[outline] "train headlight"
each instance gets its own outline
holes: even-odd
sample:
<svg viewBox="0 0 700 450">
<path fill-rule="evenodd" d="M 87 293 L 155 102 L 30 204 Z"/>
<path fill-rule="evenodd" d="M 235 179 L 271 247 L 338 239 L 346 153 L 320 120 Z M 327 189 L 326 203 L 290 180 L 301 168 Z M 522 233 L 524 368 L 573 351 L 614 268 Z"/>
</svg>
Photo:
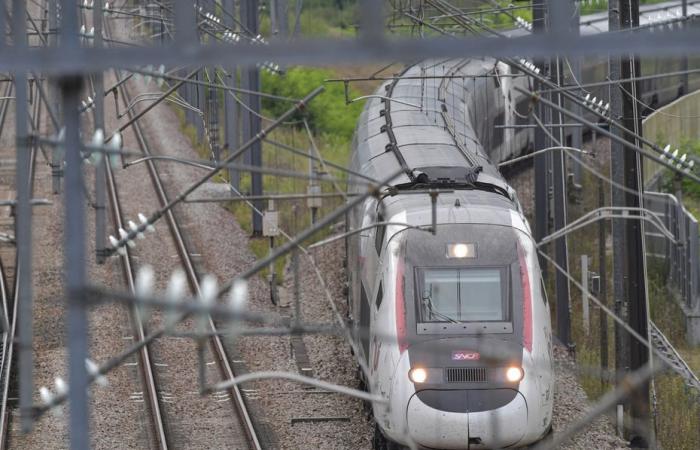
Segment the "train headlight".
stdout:
<svg viewBox="0 0 700 450">
<path fill-rule="evenodd" d="M 513 366 L 506 369 L 506 378 L 509 382 L 513 382 L 513 383 L 521 381 L 524 376 L 524 372 L 522 368 Z"/>
<path fill-rule="evenodd" d="M 428 374 L 425 368 L 414 368 L 409 371 L 409 378 L 415 383 L 424 383 L 427 379 Z"/>
<path fill-rule="evenodd" d="M 476 258 L 476 245 L 473 243 L 454 243 L 447 245 L 447 258 L 453 259 Z"/>
</svg>

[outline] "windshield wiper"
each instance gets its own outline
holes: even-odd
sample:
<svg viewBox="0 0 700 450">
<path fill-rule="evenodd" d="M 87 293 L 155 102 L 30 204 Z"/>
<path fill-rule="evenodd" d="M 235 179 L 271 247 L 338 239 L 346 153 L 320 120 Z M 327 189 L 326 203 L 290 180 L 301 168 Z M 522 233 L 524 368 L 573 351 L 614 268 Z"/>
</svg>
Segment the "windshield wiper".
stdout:
<svg viewBox="0 0 700 450">
<path fill-rule="evenodd" d="M 456 320 L 437 310 L 434 306 L 430 295 L 424 295 L 423 301 L 429 311 L 430 311 L 431 315 L 436 316 L 446 321 L 459 324 L 460 322 Z"/>
</svg>

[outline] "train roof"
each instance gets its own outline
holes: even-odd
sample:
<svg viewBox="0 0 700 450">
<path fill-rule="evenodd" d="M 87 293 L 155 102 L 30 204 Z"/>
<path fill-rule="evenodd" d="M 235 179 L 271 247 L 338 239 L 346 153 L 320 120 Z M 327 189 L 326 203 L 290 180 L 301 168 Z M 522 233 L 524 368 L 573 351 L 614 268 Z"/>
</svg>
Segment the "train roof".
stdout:
<svg viewBox="0 0 700 450">
<path fill-rule="evenodd" d="M 480 96 L 479 92 L 487 87 L 486 83 L 494 83 L 494 75 L 498 75 L 498 61 L 491 58 L 428 60 L 408 67 L 400 78 L 385 83 L 368 102 L 359 120 L 355 138 L 355 150 L 359 166 L 364 173 L 377 179 L 381 179 L 392 173 L 402 172 L 392 184 L 400 188 L 421 185 L 427 180 L 433 183 L 460 183 L 489 186 L 502 193 L 508 193 L 509 187 L 489 158 L 479 138 L 489 131 L 479 129 L 480 118 L 474 115 L 488 114 L 489 106 L 488 96 Z M 641 6 L 640 20 L 643 24 L 679 14 L 681 6 L 677 0 L 663 3 Z M 581 34 L 589 34 L 607 31 L 607 13 L 599 13 L 581 17 Z M 689 0 L 688 14 L 700 14 L 700 0 Z M 527 34 L 526 30 L 518 29 L 505 33 L 511 36 Z M 481 79 L 477 75 L 490 75 Z"/>
<path fill-rule="evenodd" d="M 364 172 L 379 177 L 402 170 L 402 174 L 393 184 L 398 186 L 421 185 L 423 181 L 473 184 L 474 183 L 490 185 L 505 193 L 509 187 L 485 152 L 473 127 L 471 114 L 465 103 L 465 92 L 471 92 L 479 86 L 465 86 L 475 74 L 486 73 L 494 70 L 496 59 L 475 59 L 426 61 L 407 68 L 400 79 L 384 84 L 376 96 L 369 101 L 360 119 L 356 137 L 356 149 Z M 425 75 L 429 78 L 418 78 Z"/>
<path fill-rule="evenodd" d="M 436 199 L 437 217 L 438 223 L 470 223 L 499 224 L 509 226 L 513 225 L 511 211 L 517 211 L 516 206 L 508 198 L 477 190 L 456 190 L 452 192 L 439 194 Z M 407 214 L 399 220 L 415 225 L 427 225 L 431 223 L 431 199 L 426 195 L 404 195 L 388 196 L 383 199 L 384 215 L 387 220 L 399 214 Z"/>
</svg>

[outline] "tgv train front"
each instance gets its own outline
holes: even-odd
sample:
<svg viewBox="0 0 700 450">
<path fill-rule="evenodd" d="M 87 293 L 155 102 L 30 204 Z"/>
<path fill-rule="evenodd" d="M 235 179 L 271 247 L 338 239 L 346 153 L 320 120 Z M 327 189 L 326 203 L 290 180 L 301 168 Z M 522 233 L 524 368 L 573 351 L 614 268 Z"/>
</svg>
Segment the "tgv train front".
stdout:
<svg viewBox="0 0 700 450">
<path fill-rule="evenodd" d="M 501 196 L 472 191 L 461 195 L 461 208 L 459 198 L 442 200 L 439 210 L 436 236 L 421 230 L 389 227 L 381 264 L 384 268 L 379 289 L 386 307 L 378 305 L 372 323 L 374 337 L 370 347 L 371 384 L 390 399 L 388 406 L 374 405 L 374 414 L 378 426 L 375 447 L 393 448 L 391 442 L 409 445 L 410 440 L 421 448 L 444 449 L 501 448 L 522 446 L 539 440 L 550 431 L 552 409 L 551 332 L 549 314 L 533 241 L 522 215 L 512 209 L 499 209 L 498 204 L 508 202 Z M 405 209 L 387 220 L 391 222 L 426 223 L 427 214 L 412 214 Z M 381 338 L 396 328 L 396 346 Z M 479 195 L 484 203 L 468 199 L 464 196 Z"/>
</svg>

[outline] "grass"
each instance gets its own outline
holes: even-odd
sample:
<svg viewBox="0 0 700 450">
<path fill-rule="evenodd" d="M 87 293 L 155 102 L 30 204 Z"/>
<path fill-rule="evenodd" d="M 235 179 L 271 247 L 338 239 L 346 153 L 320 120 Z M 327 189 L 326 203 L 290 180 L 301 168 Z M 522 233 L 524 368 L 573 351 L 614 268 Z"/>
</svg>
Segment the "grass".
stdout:
<svg viewBox="0 0 700 450">
<path fill-rule="evenodd" d="M 345 105 L 345 91 L 342 83 L 326 84 L 326 90 L 309 104 L 303 114 L 294 115 L 284 124 L 270 133 L 267 138 L 316 156 L 305 128 L 301 124 L 302 119 L 307 119 L 312 130 L 313 138 L 322 159 L 344 167 L 349 161 L 352 134 L 362 108 L 361 102 Z M 263 92 L 300 99 L 329 78 L 338 77 L 334 70 L 297 67 L 291 67 L 284 76 L 263 74 L 262 81 Z M 262 145 L 263 166 L 306 174 L 312 171 L 323 172 L 323 167 L 317 163 L 310 165 L 309 159 L 264 141 Z M 279 227 L 292 236 L 311 225 L 311 214 L 305 199 L 278 201 L 274 208 L 279 212 Z M 270 253 L 270 239 L 252 237 L 252 210 L 249 204 L 242 202 L 232 202 L 224 206 L 230 210 L 241 227 L 250 235 L 249 248 L 259 260 Z M 264 194 L 302 194 L 307 192 L 309 181 L 305 179 L 265 175 L 263 179 Z M 179 108 L 174 108 L 179 118 L 181 131 L 190 141 L 200 157 L 209 160 L 211 155 L 208 142 L 197 140 L 196 126 L 186 123 L 184 111 Z M 264 100 L 262 115 L 268 117 L 277 117 L 291 106 L 289 102 Z M 317 216 L 322 217 L 343 202 L 341 197 L 323 198 L 323 205 Z M 245 195 L 251 192 L 251 175 L 242 172 L 238 190 Z M 338 179 L 336 183 L 344 193 L 345 187 L 345 172 L 329 168 L 328 175 Z M 276 279 L 281 283 L 285 259 L 278 259 L 275 264 Z M 334 185 L 326 180 L 319 183 L 323 193 L 336 193 Z M 314 240 L 322 239 L 332 233 L 329 228 L 316 234 Z M 228 173 L 221 173 L 213 181 L 228 182 Z M 274 245 L 278 246 L 287 241 L 283 235 L 275 238 Z M 354 98 L 361 94 L 350 87 L 349 94 Z M 224 142 L 223 127 L 220 127 L 220 142 Z M 270 123 L 263 120 L 263 129 Z M 270 275 L 266 269 L 261 275 Z M 266 209 L 271 205 L 266 204 L 261 208 Z"/>
<path fill-rule="evenodd" d="M 357 33 L 356 26 L 358 19 L 356 0 L 306 0 L 299 20 L 299 31 L 302 36 L 309 38 L 327 37 L 344 38 L 354 37 Z M 260 30 L 264 36 L 270 36 L 271 24 L 268 10 L 261 15 Z M 294 5 L 290 4 L 288 12 L 288 28 L 292 34 L 295 28 L 295 14 Z"/>
<path fill-rule="evenodd" d="M 654 380 L 657 437 L 662 448 L 685 449 L 700 449 L 700 395 L 686 387 L 679 376 L 673 373 L 665 373 Z M 650 259 L 648 263 L 650 316 L 696 373 L 700 370 L 700 348 L 687 345 L 685 338 L 685 327 L 684 316 L 672 294 L 666 287 L 664 262 Z M 614 326 L 610 318 L 604 318 L 602 328 L 600 319 L 601 311 L 590 302 L 590 332 L 585 331 L 582 322 L 582 296 L 577 288 L 571 284 L 570 301 L 572 338 L 576 345 L 576 358 L 580 368 L 596 369 L 601 366 L 601 355 L 606 354 L 609 360 L 608 367 L 615 368 Z M 598 230 L 595 224 L 575 232 L 569 236 L 569 271 L 576 277 L 580 273 L 580 255 L 589 254 L 589 270 L 599 272 Z M 593 372 L 583 371 L 579 379 L 590 399 L 597 399 L 613 387 L 612 380 L 601 379 Z M 581 204 L 572 206 L 569 211 L 569 222 L 584 213 L 598 207 L 598 191 L 594 189 L 584 189 Z M 692 211 L 697 211 L 700 204 L 700 194 L 693 187 L 684 185 L 684 203 Z M 612 255 L 606 250 L 608 306 L 612 308 Z M 583 186 L 597 187 L 597 180 L 589 172 L 584 172 Z M 553 294 L 553 268 L 550 267 L 547 286 L 551 299 L 556 298 Z M 684 144 L 685 151 L 692 152 L 700 151 L 700 145 L 691 142 Z M 608 340 L 607 347 L 601 345 L 602 329 L 607 330 Z M 556 318 L 556 302 L 552 301 L 554 323 Z M 609 167 L 603 166 L 599 170 L 604 173 L 609 173 Z M 610 221 L 606 224 L 609 237 Z M 608 194 L 605 202 L 609 204 Z"/>
</svg>

